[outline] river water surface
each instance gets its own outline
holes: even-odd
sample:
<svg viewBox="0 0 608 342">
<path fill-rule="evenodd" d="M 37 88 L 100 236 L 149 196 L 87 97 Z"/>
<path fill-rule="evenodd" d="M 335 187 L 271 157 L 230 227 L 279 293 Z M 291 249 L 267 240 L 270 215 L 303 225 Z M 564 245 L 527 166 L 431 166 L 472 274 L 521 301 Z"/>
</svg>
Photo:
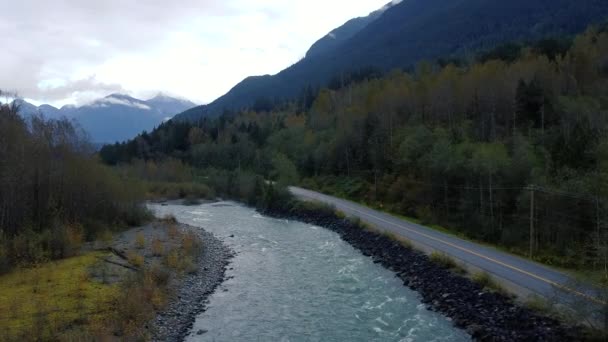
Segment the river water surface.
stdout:
<svg viewBox="0 0 608 342">
<path fill-rule="evenodd" d="M 264 217 L 252 209 L 230 202 L 224 202 L 190 207 L 171 205 L 167 206 L 151 205 L 158 216 L 173 214 L 180 222 L 205 229 L 224 241 L 237 253 L 226 274 L 228 279 L 210 298 L 208 309 L 196 319 L 193 331 L 186 341 L 426 341 L 467 341 L 471 339 L 462 331 L 457 329 L 444 317 L 426 309 L 417 293 L 406 288 L 394 273 L 374 263 L 341 239 L 336 233 L 322 228 L 297 222 Z M 199 330 L 207 331 L 200 335 L 196 334 Z"/>
</svg>

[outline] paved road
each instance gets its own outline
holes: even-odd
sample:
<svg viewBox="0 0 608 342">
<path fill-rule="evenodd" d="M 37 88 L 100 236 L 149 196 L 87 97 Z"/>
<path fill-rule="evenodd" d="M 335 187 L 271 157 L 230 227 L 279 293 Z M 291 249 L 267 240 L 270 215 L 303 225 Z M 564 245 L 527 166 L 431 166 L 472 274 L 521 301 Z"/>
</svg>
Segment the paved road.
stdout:
<svg viewBox="0 0 608 342">
<path fill-rule="evenodd" d="M 581 289 L 580 285 L 574 288 L 572 279 L 560 272 L 531 261 L 434 230 L 427 227 L 409 222 L 391 215 L 368 208 L 350 201 L 295 187 L 290 187 L 290 191 L 299 198 L 306 200 L 313 200 L 329 204 L 348 215 L 357 217 L 380 230 L 396 234 L 411 241 L 415 244 L 424 246 L 428 249 L 437 250 L 468 264 L 481 269 L 497 277 L 505 279 L 522 288 L 543 296 L 567 303 L 574 298 L 583 298 L 592 303 L 599 304 L 604 303 L 597 299 L 592 289 Z"/>
</svg>

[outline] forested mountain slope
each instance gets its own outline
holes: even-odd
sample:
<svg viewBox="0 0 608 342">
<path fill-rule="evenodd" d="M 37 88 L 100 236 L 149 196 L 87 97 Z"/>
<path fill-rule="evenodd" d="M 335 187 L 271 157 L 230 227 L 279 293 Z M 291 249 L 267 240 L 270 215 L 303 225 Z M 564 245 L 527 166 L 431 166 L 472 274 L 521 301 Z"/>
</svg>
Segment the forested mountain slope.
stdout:
<svg viewBox="0 0 608 342">
<path fill-rule="evenodd" d="M 589 24 L 604 22 L 608 15 L 608 2 L 601 0 L 515 0 L 511 1 L 487 0 L 408 0 L 391 7 L 365 25 L 361 25 L 361 30 L 344 42 L 327 46 L 318 53 L 312 54 L 274 76 L 251 77 L 236 86 L 225 95 L 208 105 L 197 107 L 178 115 L 177 119 L 196 120 L 203 116 L 217 116 L 227 109 L 236 110 L 253 106 L 258 100 L 277 102 L 298 97 L 307 86 L 325 86 L 332 78 L 344 73 L 372 66 L 384 71 L 396 68 L 410 68 L 420 61 L 454 57 L 468 59 L 481 50 L 490 49 L 505 42 L 518 41 L 534 41 L 547 37 L 566 36 L 582 32 Z"/>
<path fill-rule="evenodd" d="M 170 158 L 179 159 L 213 176 L 214 169 L 229 170 L 229 176 L 209 177 L 205 180 L 228 195 L 243 198 L 259 190 L 251 175 L 255 174 L 287 184 L 298 184 L 361 201 L 398 214 L 418 217 L 424 224 L 441 224 L 469 237 L 499 245 L 518 253 L 527 254 L 531 245 L 534 257 L 546 263 L 579 269 L 595 269 L 604 264 L 608 253 L 608 141 L 608 104 L 606 95 L 608 80 L 608 33 L 591 30 L 575 39 L 571 48 L 562 54 L 546 54 L 536 49 L 526 49 L 513 61 L 493 59 L 465 67 L 420 65 L 414 73 L 393 72 L 385 77 L 352 84 L 337 90 L 322 89 L 310 109 L 303 113 L 298 105 L 266 113 L 246 112 L 192 123 L 173 120 L 127 143 L 103 147 L 100 155 L 109 164 L 129 163 L 134 160 L 146 160 L 148 169 L 155 170 L 155 163 Z M 536 227 L 531 241 L 529 228 L 531 219 Z"/>
</svg>

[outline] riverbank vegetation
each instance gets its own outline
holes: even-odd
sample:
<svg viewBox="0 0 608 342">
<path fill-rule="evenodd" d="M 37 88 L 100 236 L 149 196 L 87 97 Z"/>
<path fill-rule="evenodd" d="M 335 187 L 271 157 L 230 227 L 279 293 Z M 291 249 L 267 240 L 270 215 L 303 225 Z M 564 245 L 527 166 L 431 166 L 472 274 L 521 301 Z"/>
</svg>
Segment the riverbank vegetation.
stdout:
<svg viewBox="0 0 608 342">
<path fill-rule="evenodd" d="M 4 275 L 0 275 L 0 307 L 7 309 L 0 311 L 0 341 L 51 341 L 112 340 L 117 338 L 127 340 L 149 340 L 154 332 L 151 323 L 157 313 L 165 308 L 174 294 L 175 284 L 184 276 L 197 270 L 197 262 L 204 244 L 198 237 L 179 228 L 174 220 L 164 220 L 147 226 L 136 233 L 127 232 L 119 234 L 105 243 L 113 248 L 87 251 L 78 256 L 38 264 L 30 267 L 15 269 Z"/>
<path fill-rule="evenodd" d="M 107 166 L 99 162 L 85 134 L 76 126 L 66 119 L 58 120 L 49 120 L 36 116 L 24 120 L 17 113 L 17 108 L 4 104 L 0 108 L 0 275 L 17 266 L 28 266 L 77 255 L 83 242 L 94 240 L 108 231 L 141 223 L 150 217 L 140 203 L 142 198 L 141 189 L 134 184 L 126 182 Z"/>
<path fill-rule="evenodd" d="M 101 327 L 103 319 L 111 314 L 112 308 L 111 304 L 118 292 L 118 287 L 98 282 L 92 281 L 87 269 L 98 263 L 97 257 L 104 256 L 104 253 L 90 253 L 85 255 L 70 258 L 59 261 L 46 263 L 35 267 L 9 273 L 0 277 L 0 307 L 4 308 L 0 312 L 0 340 L 9 341 L 52 340 L 63 332 L 67 336 L 81 332 L 78 327 L 86 324 Z M 72 325 L 75 329 L 70 333 L 66 333 L 66 329 Z"/>
<path fill-rule="evenodd" d="M 316 94 L 266 112 L 244 111 L 226 114 L 216 119 L 205 118 L 198 122 L 169 122 L 128 142 L 106 146 L 101 151 L 102 160 L 111 165 L 123 165 L 138 160 L 155 163 L 172 158 L 201 171 L 200 181 L 216 191 L 240 198 L 247 194 L 261 194 L 265 179 L 284 184 L 300 184 L 368 204 L 399 215 L 416 217 L 426 224 L 438 224 L 466 237 L 492 244 L 550 265 L 602 274 L 598 279 L 608 283 L 608 174 L 607 153 L 608 103 L 605 96 L 608 79 L 608 33 L 591 28 L 569 44 L 547 41 L 526 47 L 495 51 L 467 64 L 421 63 L 414 72 L 395 71 L 379 76 L 375 74 L 353 83 L 346 82 L 333 89 L 322 89 Z"/>
<path fill-rule="evenodd" d="M 200 244 L 194 237 L 177 231 L 170 234 L 175 243 L 149 241 L 134 236 L 133 259 L 124 260 L 109 252 L 114 239 L 130 226 L 138 226 L 150 220 L 151 216 L 143 205 L 146 187 L 140 182 L 133 182 L 99 161 L 85 134 L 73 123 L 66 119 L 50 120 L 37 116 L 24 119 L 17 115 L 17 107 L 0 104 L 0 223 L 0 341 L 63 340 L 145 339 L 151 333 L 146 325 L 167 302 L 171 294 L 169 282 L 192 270 Z M 168 261 L 153 265 L 148 263 L 149 258 L 143 251 L 154 245 L 154 253 Z"/>
</svg>

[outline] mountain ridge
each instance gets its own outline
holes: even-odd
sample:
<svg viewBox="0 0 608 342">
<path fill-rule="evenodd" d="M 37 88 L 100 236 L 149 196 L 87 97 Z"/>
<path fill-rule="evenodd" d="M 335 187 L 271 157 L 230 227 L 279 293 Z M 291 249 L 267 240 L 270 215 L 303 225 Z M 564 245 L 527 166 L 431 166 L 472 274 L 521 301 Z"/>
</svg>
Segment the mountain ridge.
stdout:
<svg viewBox="0 0 608 342">
<path fill-rule="evenodd" d="M 174 115 L 197 105 L 187 100 L 171 97 L 160 93 L 154 97 L 147 100 L 141 100 L 126 94 L 114 93 L 81 106 L 67 105 L 57 108 L 47 104 L 36 106 L 22 99 L 16 100 L 20 107 L 19 113 L 24 117 L 40 114 L 50 119 L 58 119 L 62 117 L 75 120 L 90 136 L 93 143 L 110 143 L 127 140 L 144 131 L 149 131 Z"/>
<path fill-rule="evenodd" d="M 314 53 L 325 36 L 315 43 L 305 58 L 273 76 L 249 77 L 232 88 L 229 92 L 207 105 L 196 107 L 177 115 L 176 120 L 197 120 L 205 116 L 216 117 L 226 110 L 238 110 L 251 107 L 260 98 L 284 100 L 297 98 L 307 86 L 320 87 L 326 86 L 331 79 L 341 73 L 356 71 L 368 67 L 375 67 L 384 71 L 396 68 L 410 68 L 422 60 L 435 60 L 441 57 L 467 58 L 474 52 L 488 50 L 506 42 L 540 40 L 548 37 L 573 35 L 581 32 L 591 24 L 602 22 L 608 15 L 608 2 L 600 0 L 583 0 L 573 3 L 568 0 L 515 0 L 508 2 L 477 0 L 408 0 L 393 4 L 383 11 L 380 16 L 365 25 L 340 44 L 321 47 L 321 53 Z"/>
</svg>

